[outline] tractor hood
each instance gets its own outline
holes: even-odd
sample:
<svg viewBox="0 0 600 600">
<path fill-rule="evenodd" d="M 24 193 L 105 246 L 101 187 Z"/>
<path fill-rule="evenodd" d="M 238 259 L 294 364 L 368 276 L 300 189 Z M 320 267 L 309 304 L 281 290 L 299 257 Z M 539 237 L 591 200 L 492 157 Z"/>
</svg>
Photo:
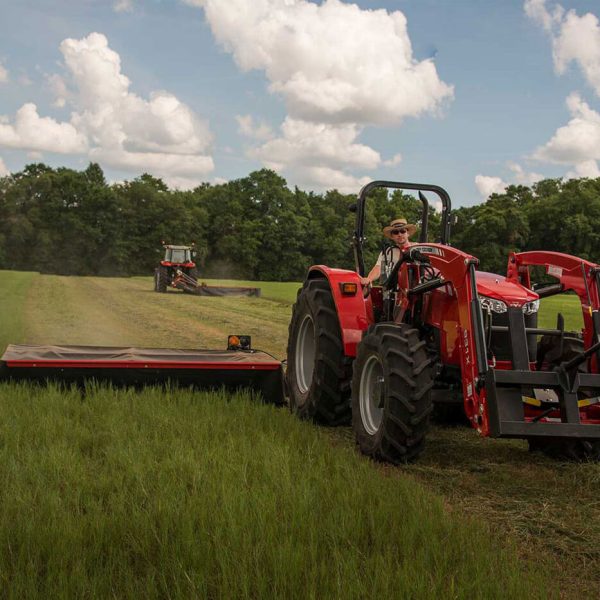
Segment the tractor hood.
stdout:
<svg viewBox="0 0 600 600">
<path fill-rule="evenodd" d="M 521 285 L 509 280 L 503 276 L 487 272 L 477 271 L 476 276 L 477 290 L 479 295 L 503 301 L 509 307 L 517 307 L 539 299 L 538 294 Z"/>
</svg>

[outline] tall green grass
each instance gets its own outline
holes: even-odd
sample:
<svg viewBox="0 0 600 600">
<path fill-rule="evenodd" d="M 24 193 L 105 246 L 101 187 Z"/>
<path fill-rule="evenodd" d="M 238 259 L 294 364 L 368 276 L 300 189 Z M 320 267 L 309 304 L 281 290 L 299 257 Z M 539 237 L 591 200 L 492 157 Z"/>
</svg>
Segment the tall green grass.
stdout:
<svg viewBox="0 0 600 600">
<path fill-rule="evenodd" d="M 4 384 L 0 386 L 0 595 L 9 598 L 63 598 L 86 597 L 145 598 L 535 598 L 548 596 L 539 578 L 524 570 L 512 548 L 502 547 L 482 524 L 458 517 L 419 484 L 394 469 L 377 469 L 351 449 L 334 446 L 323 432 L 294 418 L 287 411 L 253 403 L 247 395 L 231 398 L 223 394 L 149 389 L 144 392 L 91 387 L 84 396 L 76 390 Z"/>
<path fill-rule="evenodd" d="M 19 343 L 24 341 L 25 333 L 25 323 L 23 317 L 23 305 L 27 293 L 35 278 L 39 276 L 37 273 L 29 272 L 0 271 L 0 356 L 8 343 Z"/>
</svg>

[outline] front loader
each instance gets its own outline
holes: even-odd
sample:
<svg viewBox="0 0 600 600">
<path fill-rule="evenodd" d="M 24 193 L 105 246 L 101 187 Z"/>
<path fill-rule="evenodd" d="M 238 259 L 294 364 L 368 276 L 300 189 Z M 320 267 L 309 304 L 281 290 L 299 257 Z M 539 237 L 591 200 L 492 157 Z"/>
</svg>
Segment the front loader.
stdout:
<svg viewBox="0 0 600 600">
<path fill-rule="evenodd" d="M 361 451 L 373 458 L 397 463 L 415 460 L 423 450 L 433 406 L 447 407 L 458 400 L 471 426 L 482 436 L 528 439 L 531 448 L 565 458 L 596 459 L 600 458 L 600 377 L 598 373 L 600 286 L 597 265 L 558 253 L 531 253 L 511 254 L 507 276 L 477 271 L 478 259 L 449 245 L 451 200 L 445 189 L 434 185 L 378 181 L 365 185 L 357 198 L 354 240 L 356 272 L 319 265 L 311 267 L 293 310 L 289 331 L 287 381 L 291 407 L 300 417 L 331 425 L 351 422 Z M 381 285 L 363 290 L 358 276 L 365 273 L 363 254 L 365 207 L 369 192 L 378 187 L 418 191 L 423 205 L 420 241 L 410 246 L 395 265 L 391 261 L 392 252 L 385 253 Z M 566 332 L 560 315 L 555 329 L 539 329 L 536 319 L 541 297 L 572 289 L 581 299 L 584 322 L 583 332 Z M 442 203 L 441 231 L 438 243 L 427 243 L 428 192 L 436 194 Z M 555 286 L 536 289 L 529 278 L 529 265 L 545 266 L 547 274 L 560 280 Z"/>
</svg>

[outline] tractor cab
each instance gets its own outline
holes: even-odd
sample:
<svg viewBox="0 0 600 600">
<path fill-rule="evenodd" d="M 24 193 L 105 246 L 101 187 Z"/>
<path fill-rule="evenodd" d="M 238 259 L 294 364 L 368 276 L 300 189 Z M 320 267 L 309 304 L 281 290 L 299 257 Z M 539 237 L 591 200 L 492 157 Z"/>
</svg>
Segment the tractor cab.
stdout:
<svg viewBox="0 0 600 600">
<path fill-rule="evenodd" d="M 175 266 L 194 267 L 193 259 L 195 254 L 193 246 L 183 246 L 164 244 L 165 253 L 164 258 L 161 264 L 165 266 Z"/>
</svg>

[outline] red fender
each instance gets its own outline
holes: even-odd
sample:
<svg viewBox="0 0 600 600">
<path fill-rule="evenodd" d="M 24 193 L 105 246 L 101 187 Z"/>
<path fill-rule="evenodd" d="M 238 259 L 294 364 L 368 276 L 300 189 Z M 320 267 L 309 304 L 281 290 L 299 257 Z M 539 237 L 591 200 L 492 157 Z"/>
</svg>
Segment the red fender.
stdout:
<svg viewBox="0 0 600 600">
<path fill-rule="evenodd" d="M 342 269 L 331 268 L 323 265 L 318 265 L 310 267 L 307 280 L 323 278 L 327 280 L 331 289 L 340 325 L 345 356 L 355 357 L 357 352 L 357 345 L 361 341 L 363 333 L 374 321 L 373 308 L 370 296 L 364 299 L 359 276 L 356 272 Z M 357 283 L 357 293 L 353 295 L 343 295 L 339 286 L 343 283 Z"/>
</svg>

